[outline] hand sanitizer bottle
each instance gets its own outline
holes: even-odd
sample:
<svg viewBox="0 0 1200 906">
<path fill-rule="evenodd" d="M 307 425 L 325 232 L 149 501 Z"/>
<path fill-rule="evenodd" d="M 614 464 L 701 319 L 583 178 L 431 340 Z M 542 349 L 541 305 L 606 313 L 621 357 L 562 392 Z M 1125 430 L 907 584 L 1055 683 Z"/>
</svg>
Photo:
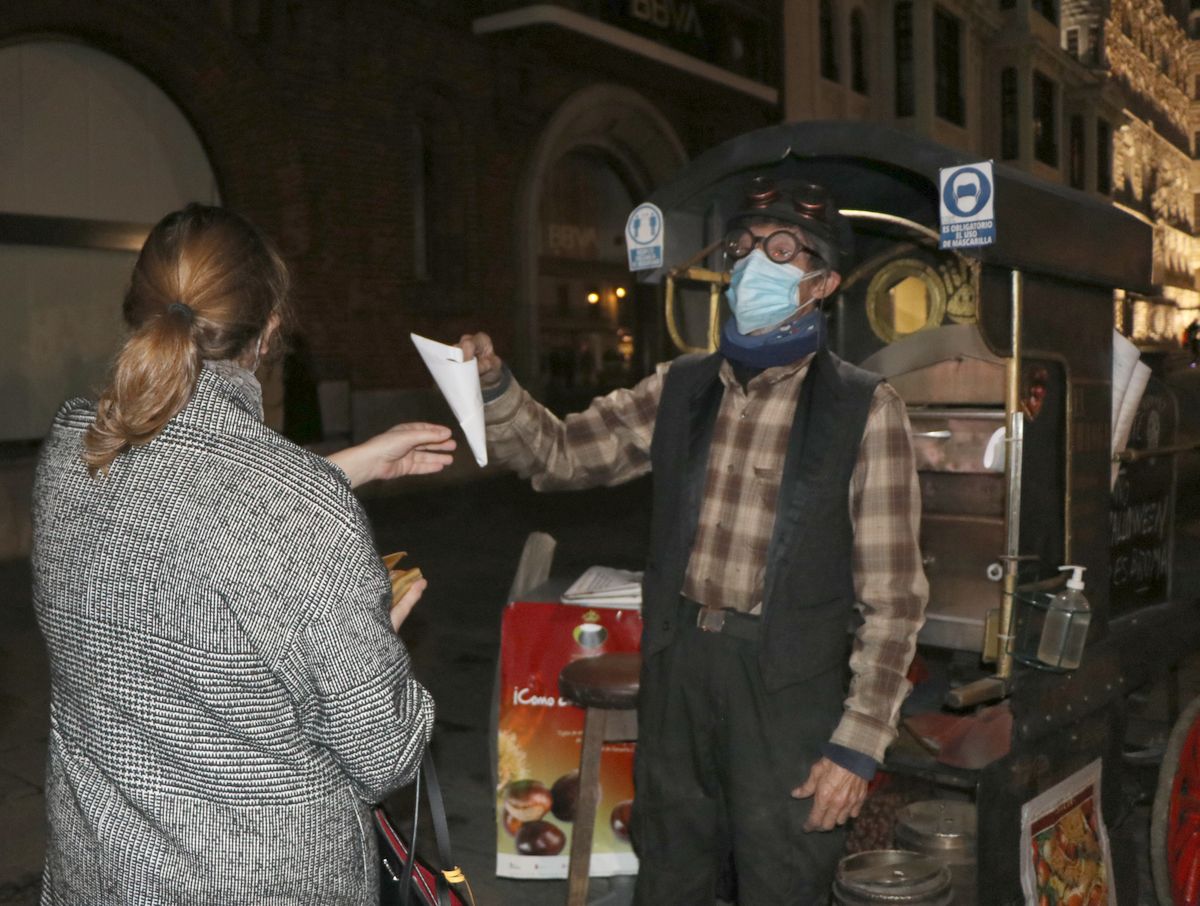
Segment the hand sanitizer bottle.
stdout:
<svg viewBox="0 0 1200 906">
<path fill-rule="evenodd" d="M 1081 660 L 1091 616 L 1090 606 L 1083 593 L 1084 584 L 1081 577 L 1085 567 L 1069 565 L 1060 567 L 1060 571 L 1073 571 L 1073 575 L 1068 579 L 1066 590 L 1055 596 L 1049 605 L 1037 654 L 1038 660 L 1050 667 L 1066 670 L 1077 669 Z"/>
</svg>

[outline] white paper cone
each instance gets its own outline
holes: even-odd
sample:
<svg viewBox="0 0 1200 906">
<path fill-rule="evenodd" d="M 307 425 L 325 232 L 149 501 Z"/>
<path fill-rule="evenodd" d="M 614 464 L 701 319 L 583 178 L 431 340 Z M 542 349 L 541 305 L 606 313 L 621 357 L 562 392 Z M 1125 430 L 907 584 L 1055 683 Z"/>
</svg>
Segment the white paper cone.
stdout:
<svg viewBox="0 0 1200 906">
<path fill-rule="evenodd" d="M 476 461 L 481 467 L 487 465 L 486 434 L 483 413 L 483 404 L 477 364 L 474 360 L 463 362 L 461 348 L 440 343 L 415 334 L 409 334 L 423 360 L 462 428 Z"/>
</svg>

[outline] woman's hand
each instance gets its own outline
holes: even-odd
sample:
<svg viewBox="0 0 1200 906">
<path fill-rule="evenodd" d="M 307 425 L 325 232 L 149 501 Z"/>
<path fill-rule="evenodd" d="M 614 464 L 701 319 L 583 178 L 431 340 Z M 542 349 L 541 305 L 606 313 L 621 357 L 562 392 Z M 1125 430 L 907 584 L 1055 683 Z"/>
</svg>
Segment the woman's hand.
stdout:
<svg viewBox="0 0 1200 906">
<path fill-rule="evenodd" d="M 451 463 L 454 458 L 449 454 L 457 447 L 448 427 L 433 424 L 417 422 L 398 424 L 360 444 L 331 455 L 327 459 L 340 467 L 350 479 L 352 487 L 357 487 L 374 480 L 388 480 L 404 476 L 437 473 Z"/>
<path fill-rule="evenodd" d="M 463 357 L 464 361 L 476 360 L 482 387 L 487 388 L 499 384 L 503 376 L 503 363 L 494 350 L 491 338 L 486 333 L 477 333 L 472 335 L 463 335 L 457 345 L 463 350 Z"/>
<path fill-rule="evenodd" d="M 401 626 L 422 595 L 428 584 L 427 580 L 423 578 L 418 580 L 392 605 L 389 614 L 393 631 L 398 632 Z"/>
</svg>

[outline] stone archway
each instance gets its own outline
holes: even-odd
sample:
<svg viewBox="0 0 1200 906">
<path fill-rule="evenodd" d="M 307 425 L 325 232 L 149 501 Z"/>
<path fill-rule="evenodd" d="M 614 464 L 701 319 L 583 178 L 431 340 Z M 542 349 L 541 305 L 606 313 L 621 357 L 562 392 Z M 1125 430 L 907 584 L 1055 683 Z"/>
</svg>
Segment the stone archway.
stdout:
<svg viewBox="0 0 1200 906">
<path fill-rule="evenodd" d="M 520 184 L 517 217 L 518 264 L 515 345 L 512 358 L 517 373 L 524 379 L 535 383 L 539 375 L 538 257 L 541 243 L 539 214 L 547 181 L 556 165 L 573 152 L 595 152 L 611 163 L 635 200 L 639 200 L 672 175 L 686 162 L 686 153 L 673 127 L 659 110 L 642 95 L 626 87 L 609 84 L 596 84 L 576 92 L 558 108 L 539 138 Z"/>
</svg>

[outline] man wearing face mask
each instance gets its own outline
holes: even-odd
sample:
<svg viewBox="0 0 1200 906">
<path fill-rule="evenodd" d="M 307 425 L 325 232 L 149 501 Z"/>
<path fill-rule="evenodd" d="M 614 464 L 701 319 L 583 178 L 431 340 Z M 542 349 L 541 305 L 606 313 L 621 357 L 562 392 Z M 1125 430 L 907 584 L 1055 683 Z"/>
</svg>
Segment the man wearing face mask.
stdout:
<svg viewBox="0 0 1200 906">
<path fill-rule="evenodd" d="M 812 184 L 753 180 L 725 236 L 733 317 L 723 327 L 719 352 L 667 362 L 632 389 L 616 391 L 560 422 L 513 381 L 485 334 L 463 337 L 460 346 L 479 361 L 491 453 L 543 490 L 615 484 L 654 471 L 654 516 L 644 586 L 641 690 L 633 835 L 640 861 L 636 903 L 702 905 L 716 898 L 719 866 L 732 860 L 739 903 L 826 903 L 847 820 L 857 815 L 895 728 L 928 592 L 918 547 L 919 495 L 904 404 L 881 378 L 844 363 L 826 349 L 822 302 L 836 292 L 851 233 L 825 190 Z"/>
</svg>

